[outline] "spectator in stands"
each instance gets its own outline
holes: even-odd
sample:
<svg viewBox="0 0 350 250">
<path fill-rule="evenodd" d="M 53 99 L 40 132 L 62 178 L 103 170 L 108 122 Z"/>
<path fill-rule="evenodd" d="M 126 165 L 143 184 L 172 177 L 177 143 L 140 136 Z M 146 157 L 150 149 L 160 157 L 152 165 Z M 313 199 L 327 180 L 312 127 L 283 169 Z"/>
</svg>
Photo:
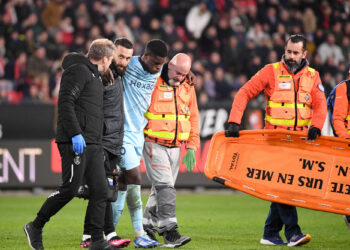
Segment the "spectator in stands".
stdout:
<svg viewBox="0 0 350 250">
<path fill-rule="evenodd" d="M 343 29 L 342 23 L 340 21 L 336 21 L 338 22 L 335 22 L 331 30 L 331 32 L 334 36 L 336 45 L 337 44 L 341 44 L 342 40 L 344 34 L 342 29 Z"/>
<path fill-rule="evenodd" d="M 350 62 L 350 37 L 346 36 L 344 36 L 341 43 L 341 49 L 344 56 L 345 61 Z"/>
<path fill-rule="evenodd" d="M 233 83 L 233 89 L 238 91 L 247 81 L 248 79 L 246 75 L 245 74 L 241 74 L 237 77 L 236 77 Z"/>
<path fill-rule="evenodd" d="M 139 17 L 136 15 L 135 15 L 131 17 L 130 24 L 130 28 L 132 31 L 133 36 L 135 41 L 140 41 L 140 39 L 141 35 L 144 31 L 141 24 L 142 23 L 140 17 Z"/>
<path fill-rule="evenodd" d="M 77 7 L 75 11 L 75 16 L 76 20 L 80 19 L 84 20 L 85 23 L 87 27 L 90 27 L 91 25 L 91 20 L 90 15 L 87 8 L 86 4 L 84 2 L 80 2 Z"/>
<path fill-rule="evenodd" d="M 325 72 L 323 76 L 323 78 L 322 82 L 324 86 L 325 90 L 325 96 L 328 97 L 328 96 L 331 91 L 336 85 L 335 79 L 332 77 L 331 73 L 327 72 Z"/>
<path fill-rule="evenodd" d="M 27 72 L 28 76 L 32 77 L 32 78 L 37 75 L 44 74 L 49 74 L 49 69 L 48 62 L 46 58 L 46 49 L 42 46 L 40 46 L 36 48 L 33 54 L 29 59 L 27 65 Z"/>
<path fill-rule="evenodd" d="M 223 64 L 226 69 L 230 72 L 238 73 L 239 57 L 239 52 L 238 41 L 236 37 L 236 36 L 231 35 L 228 41 L 228 44 L 223 48 L 221 56 L 223 60 Z"/>
<path fill-rule="evenodd" d="M 74 36 L 78 36 L 80 35 L 87 39 L 90 27 L 88 26 L 87 25 L 85 17 L 81 16 L 77 17 L 79 18 L 76 18 L 76 25 L 74 31 Z"/>
<path fill-rule="evenodd" d="M 0 104 L 9 103 L 9 95 L 10 91 L 9 86 L 11 86 L 7 83 L 10 81 L 4 80 L 0 80 Z"/>
<path fill-rule="evenodd" d="M 278 22 L 278 20 L 277 15 L 276 8 L 272 6 L 270 6 L 267 10 L 265 21 L 265 22 L 270 28 L 270 32 L 275 32 L 277 28 Z"/>
<path fill-rule="evenodd" d="M 311 67 L 316 68 L 314 69 L 318 69 L 318 71 L 322 77 L 323 75 L 325 70 L 324 69 L 324 65 L 322 64 L 321 57 L 317 52 L 313 57 L 310 63 Z"/>
<path fill-rule="evenodd" d="M 11 33 L 10 39 L 6 42 L 6 55 L 9 59 L 10 61 L 15 59 L 16 56 L 18 51 L 25 51 L 26 48 L 24 40 L 20 39 L 20 33 L 15 30 Z"/>
<path fill-rule="evenodd" d="M 3 59 L 5 57 L 6 53 L 6 41 L 4 37 L 2 36 L 0 36 L 0 55 Z"/>
<path fill-rule="evenodd" d="M 332 69 L 326 65 L 327 59 L 322 58 L 322 62 L 318 62 L 319 56 L 329 57 L 328 53 L 332 51 L 336 67 L 343 63 L 348 67 L 350 66 L 350 20 L 350 14 L 347 7 L 347 2 L 324 0 L 320 3 L 313 1 L 285 1 L 286 5 L 278 5 L 276 1 L 217 1 L 195 0 L 163 1 L 151 1 L 147 0 L 129 1 L 125 0 L 113 1 L 98 0 L 94 1 L 50 0 L 27 0 L 23 1 L 9 0 L 1 4 L 0 13 L 0 59 L 0 76 L 13 82 L 14 74 L 14 63 L 18 56 L 19 51 L 24 51 L 29 59 L 34 55 L 33 49 L 40 47 L 48 49 L 44 60 L 51 59 L 46 65 L 51 78 L 55 76 L 60 60 L 60 56 L 66 51 L 59 49 L 61 43 L 67 46 L 68 50 L 86 53 L 87 44 L 97 37 L 104 37 L 114 41 L 116 36 L 114 22 L 119 18 L 124 18 L 131 31 L 130 36 L 134 36 L 135 42 L 135 53 L 142 54 L 144 43 L 153 38 L 162 38 L 169 42 L 170 56 L 182 49 L 193 58 L 193 68 L 197 67 L 203 75 L 208 69 L 213 74 L 217 67 L 223 67 L 225 74 L 231 78 L 237 80 L 236 74 L 249 74 L 249 66 L 255 55 L 259 56 L 263 64 L 268 63 L 269 57 L 280 59 L 284 51 L 284 44 L 293 30 L 305 30 L 308 39 L 307 48 L 310 53 L 310 61 L 320 73 L 325 70 Z M 339 46 L 343 59 L 339 59 L 329 47 L 325 49 L 326 54 L 320 52 L 321 46 L 329 32 L 334 35 L 334 46 Z M 214 66 L 210 62 L 210 54 L 215 51 L 219 51 L 221 58 L 222 64 Z M 263 35 L 264 39 L 254 33 L 255 24 Z M 247 40 L 247 33 L 250 29 L 249 39 L 253 38 L 257 43 Z M 332 72 L 330 76 L 333 80 L 337 75 Z M 61 33 L 62 39 L 56 37 L 57 32 Z M 315 52 L 322 53 L 314 57 Z M 202 99 L 211 100 L 207 96 Z M 137 19 L 142 19 L 141 25 Z M 28 71 L 23 73 L 28 76 Z"/>
<path fill-rule="evenodd" d="M 204 32 L 202 35 L 202 37 L 200 39 L 199 44 L 201 48 L 201 55 L 204 57 L 208 57 L 208 55 L 214 51 L 219 51 L 221 47 L 220 45 L 221 45 L 220 41 L 218 38 L 217 33 L 217 29 L 214 25 L 210 25 Z"/>
<path fill-rule="evenodd" d="M 222 67 L 222 61 L 221 56 L 219 52 L 220 51 L 213 51 L 209 56 L 209 60 L 206 65 L 206 69 L 210 71 L 212 72 L 210 73 L 214 73 L 215 69 L 218 67 Z"/>
<path fill-rule="evenodd" d="M 232 90 L 232 85 L 231 87 L 227 81 L 226 81 L 223 68 L 221 67 L 217 67 L 215 70 L 214 74 L 215 88 L 215 94 L 216 100 L 220 101 L 229 100 L 230 98 L 230 94 Z"/>
<path fill-rule="evenodd" d="M 0 79 L 2 79 L 5 75 L 5 61 L 2 55 L 0 55 Z"/>
<path fill-rule="evenodd" d="M 205 93 L 204 90 L 204 85 L 203 76 L 200 74 L 196 74 L 196 82 L 195 89 L 197 100 L 199 100 L 200 96 L 201 93 Z"/>
<path fill-rule="evenodd" d="M 278 61 L 278 59 L 277 52 L 274 50 L 270 50 L 268 55 L 268 59 L 267 63 L 273 63 L 277 61 Z"/>
<path fill-rule="evenodd" d="M 324 69 L 325 71 L 330 73 L 333 77 L 339 72 L 338 70 L 338 66 L 335 65 L 335 61 L 333 56 L 329 56 L 327 59 L 326 63 L 324 65 Z M 341 62 L 338 64 L 339 65 Z"/>
<path fill-rule="evenodd" d="M 114 31 L 113 26 L 111 23 L 108 22 L 104 24 L 102 32 L 103 37 L 108 38 L 106 39 L 113 40 L 116 36 L 116 35 Z"/>
<path fill-rule="evenodd" d="M 230 26 L 229 20 L 226 16 L 222 15 L 224 16 L 219 17 L 217 28 L 218 37 L 221 45 L 225 45 L 227 44 L 229 39 L 233 33 L 233 32 Z"/>
<path fill-rule="evenodd" d="M 215 81 L 213 79 L 212 73 L 210 71 L 206 71 L 204 74 L 204 90 L 207 95 L 210 99 L 214 99 L 216 97 L 215 86 Z"/>
<path fill-rule="evenodd" d="M 178 36 L 173 16 L 169 14 L 165 14 L 163 17 L 161 24 L 161 28 L 162 40 L 164 40 L 166 43 L 171 44 L 178 40 L 179 40 L 179 36 Z"/>
<path fill-rule="evenodd" d="M 58 30 L 54 32 L 50 40 L 47 44 L 47 59 L 54 61 L 60 59 L 61 56 L 67 49 L 66 45 L 63 43 L 63 39 L 62 32 L 59 30 Z"/>
<path fill-rule="evenodd" d="M 335 43 L 335 38 L 333 34 L 331 33 L 329 33 L 327 37 L 327 41 L 323 42 L 318 49 L 318 52 L 321 57 L 322 63 L 324 63 L 327 61 L 328 57 L 333 56 L 335 65 L 338 65 L 340 61 L 342 61 L 344 60 L 344 56 L 342 53 L 341 48 L 337 45 Z"/>
<path fill-rule="evenodd" d="M 252 40 L 254 41 L 256 45 L 260 45 L 263 38 L 268 38 L 268 35 L 263 31 L 262 26 L 260 23 L 255 23 L 254 26 L 253 26 L 248 30 L 247 35 L 247 39 Z"/>
<path fill-rule="evenodd" d="M 44 25 L 49 31 L 53 28 L 58 28 L 60 24 L 64 10 L 63 0 L 50 0 L 44 9 L 41 16 L 41 20 Z"/>
<path fill-rule="evenodd" d="M 90 40 L 94 40 L 100 38 L 102 38 L 101 31 L 99 27 L 100 26 L 94 25 L 93 25 L 90 30 L 89 33 L 88 39 Z"/>
<path fill-rule="evenodd" d="M 74 28 L 72 24 L 72 20 L 71 17 L 67 16 L 65 16 L 62 20 L 60 25 L 60 29 L 62 34 L 62 43 L 66 45 L 68 47 L 71 45 L 74 39 Z"/>
<path fill-rule="evenodd" d="M 125 1 L 125 6 L 122 12 L 118 14 L 118 17 L 122 17 L 125 21 L 125 23 L 129 24 L 131 20 L 132 16 L 136 15 L 135 5 L 133 1 Z"/>
<path fill-rule="evenodd" d="M 251 59 L 249 64 L 247 68 L 248 68 L 246 72 L 248 77 L 249 78 L 250 78 L 257 72 L 262 68 L 263 64 L 259 55 L 254 55 Z"/>
<path fill-rule="evenodd" d="M 205 1 L 201 1 L 198 5 L 193 6 L 188 13 L 186 17 L 186 27 L 189 32 L 195 39 L 199 39 L 201 37 L 202 33 L 205 28 L 209 23 L 212 14 L 211 13 L 208 9 L 207 7 L 207 3 Z"/>
<path fill-rule="evenodd" d="M 162 32 L 160 27 L 160 23 L 159 19 L 155 18 L 151 19 L 149 27 L 149 32 L 152 39 L 161 39 L 162 35 Z"/>
<path fill-rule="evenodd" d="M 93 21 L 92 25 L 97 25 L 100 29 L 104 26 L 102 25 L 107 22 L 106 9 L 107 8 L 104 8 L 102 1 L 93 1 L 90 13 L 90 16 L 89 16 Z"/>
<path fill-rule="evenodd" d="M 142 21 L 141 25 L 144 30 L 149 30 L 150 28 L 151 21 L 154 17 L 152 12 L 149 6 L 150 6 L 150 4 L 148 0 L 140 0 L 138 5 L 137 16 L 139 16 Z M 159 38 L 161 37 L 156 37 Z M 154 39 L 156 39 L 155 37 Z"/>
<path fill-rule="evenodd" d="M 173 43 L 172 42 L 171 51 L 168 55 L 169 58 L 171 58 L 177 54 L 183 52 L 184 50 L 184 43 L 180 40 L 178 40 Z"/>
<path fill-rule="evenodd" d="M 24 52 L 20 52 L 14 63 L 13 73 L 14 77 L 15 85 L 16 85 L 16 89 L 19 90 L 26 84 L 27 70 L 27 54 L 23 51 Z"/>
<path fill-rule="evenodd" d="M 306 8 L 304 11 L 302 19 L 303 23 L 304 31 L 306 34 L 311 34 L 315 33 L 317 26 L 317 19 L 314 12 L 311 8 Z"/>
<path fill-rule="evenodd" d="M 350 21 L 347 21 L 344 25 L 344 36 L 350 37 Z"/>
<path fill-rule="evenodd" d="M 132 31 L 127 24 L 124 18 L 123 17 L 119 17 L 115 22 L 114 27 L 114 32 L 117 37 L 125 37 L 129 39 L 133 42 L 135 41 L 135 39 Z"/>
</svg>

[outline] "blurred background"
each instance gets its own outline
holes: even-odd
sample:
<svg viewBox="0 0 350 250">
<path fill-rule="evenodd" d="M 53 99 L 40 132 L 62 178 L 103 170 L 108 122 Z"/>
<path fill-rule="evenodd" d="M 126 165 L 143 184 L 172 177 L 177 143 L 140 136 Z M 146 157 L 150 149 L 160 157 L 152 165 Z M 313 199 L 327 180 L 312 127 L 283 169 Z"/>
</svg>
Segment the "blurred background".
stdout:
<svg viewBox="0 0 350 250">
<path fill-rule="evenodd" d="M 319 71 L 327 95 L 336 84 L 347 77 L 350 64 L 350 0 L 315 1 L 311 0 L 163 0 L 91 0 L 83 1 L 61 0 L 0 0 L 0 189 L 16 188 L 55 187 L 60 183 L 60 171 L 59 158 L 54 141 L 57 97 L 62 73 L 61 64 L 62 58 L 70 51 L 85 53 L 92 40 L 103 37 L 113 40 L 118 37 L 127 37 L 133 41 L 135 49 L 134 55 L 141 55 L 147 41 L 156 38 L 163 39 L 170 47 L 169 59 L 178 52 L 188 53 L 193 59 L 192 71 L 197 75 L 196 91 L 200 112 L 200 120 L 202 148 L 197 153 L 197 166 L 194 173 L 186 173 L 183 165 L 177 182 L 179 187 L 210 187 L 219 185 L 207 180 L 202 173 L 211 136 L 215 133 L 223 130 L 223 124 L 227 120 L 233 99 L 239 88 L 265 64 L 279 61 L 284 51 L 284 44 L 289 35 L 299 33 L 304 34 L 307 38 L 308 59 L 310 66 Z M 259 129 L 263 127 L 263 116 L 265 101 L 262 92 L 250 102 L 242 121 L 244 129 Z M 148 186 L 147 177 L 143 177 L 144 186 Z"/>
</svg>

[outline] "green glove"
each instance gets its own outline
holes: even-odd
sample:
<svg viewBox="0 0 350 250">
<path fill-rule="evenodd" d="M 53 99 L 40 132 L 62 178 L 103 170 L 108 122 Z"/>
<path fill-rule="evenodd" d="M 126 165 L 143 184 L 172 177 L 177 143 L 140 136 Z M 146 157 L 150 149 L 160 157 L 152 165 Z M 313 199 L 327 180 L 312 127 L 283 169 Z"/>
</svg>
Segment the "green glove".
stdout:
<svg viewBox="0 0 350 250">
<path fill-rule="evenodd" d="M 193 149 L 188 149 L 187 153 L 186 154 L 183 158 L 182 160 L 182 164 L 184 164 L 186 161 L 186 167 L 189 173 L 190 172 L 191 172 L 193 168 L 193 165 L 196 165 L 195 152 Z"/>
</svg>

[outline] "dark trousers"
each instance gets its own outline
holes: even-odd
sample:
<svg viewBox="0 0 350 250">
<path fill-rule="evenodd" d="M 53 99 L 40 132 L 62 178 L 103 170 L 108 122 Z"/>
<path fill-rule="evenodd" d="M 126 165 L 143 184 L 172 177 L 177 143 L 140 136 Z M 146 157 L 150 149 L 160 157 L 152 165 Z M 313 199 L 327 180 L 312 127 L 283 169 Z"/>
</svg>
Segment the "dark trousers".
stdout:
<svg viewBox="0 0 350 250">
<path fill-rule="evenodd" d="M 104 232 L 106 236 L 110 233 L 114 232 L 115 230 L 113 223 L 113 215 L 111 203 L 107 201 L 106 204 L 105 214 L 104 227 Z M 116 167 L 117 163 L 119 163 L 119 157 L 105 150 L 104 151 L 104 161 L 105 171 L 109 173 L 113 172 L 113 170 L 117 168 Z M 84 228 L 84 234 L 89 235 L 93 234 L 92 233 L 93 228 L 90 222 L 91 216 L 90 211 L 87 209 L 85 217 Z"/>
<path fill-rule="evenodd" d="M 85 182 L 89 188 L 89 193 L 90 197 L 87 209 L 90 215 L 90 219 L 92 240 L 96 241 L 103 238 L 102 230 L 104 225 L 104 219 L 106 204 L 107 189 L 106 176 L 103 164 L 103 150 L 101 145 L 88 144 L 82 155 L 76 156 L 72 149 L 72 144 L 58 144 L 58 148 L 61 156 L 62 164 L 62 184 L 55 192 L 50 195 L 40 209 L 34 222 L 35 226 L 43 227 L 45 223 L 80 192 L 85 178 Z"/>
<path fill-rule="evenodd" d="M 279 232 L 285 224 L 285 238 L 289 241 L 292 236 L 296 234 L 301 234 L 301 230 L 298 224 L 298 220 L 297 211 L 295 207 L 293 206 L 282 204 L 272 202 L 270 208 L 269 213 L 266 220 L 264 230 L 264 237 L 272 237 L 279 236 Z"/>
</svg>

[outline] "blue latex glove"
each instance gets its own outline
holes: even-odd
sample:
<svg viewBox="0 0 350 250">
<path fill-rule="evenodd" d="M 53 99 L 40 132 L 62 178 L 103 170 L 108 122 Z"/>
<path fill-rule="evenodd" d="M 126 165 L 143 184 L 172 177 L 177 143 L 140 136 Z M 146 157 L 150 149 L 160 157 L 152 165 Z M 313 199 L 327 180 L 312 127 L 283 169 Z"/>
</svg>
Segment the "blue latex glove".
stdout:
<svg viewBox="0 0 350 250">
<path fill-rule="evenodd" d="M 195 152 L 193 149 L 188 149 L 187 153 L 186 154 L 183 158 L 182 160 L 182 164 L 186 163 L 186 167 L 189 173 L 190 172 L 191 172 L 193 168 L 193 165 L 196 165 Z"/>
<path fill-rule="evenodd" d="M 77 135 L 72 137 L 73 151 L 74 152 L 78 154 L 82 154 L 83 152 L 83 148 L 86 147 L 86 144 L 84 139 L 82 135 L 80 134 Z"/>
</svg>

